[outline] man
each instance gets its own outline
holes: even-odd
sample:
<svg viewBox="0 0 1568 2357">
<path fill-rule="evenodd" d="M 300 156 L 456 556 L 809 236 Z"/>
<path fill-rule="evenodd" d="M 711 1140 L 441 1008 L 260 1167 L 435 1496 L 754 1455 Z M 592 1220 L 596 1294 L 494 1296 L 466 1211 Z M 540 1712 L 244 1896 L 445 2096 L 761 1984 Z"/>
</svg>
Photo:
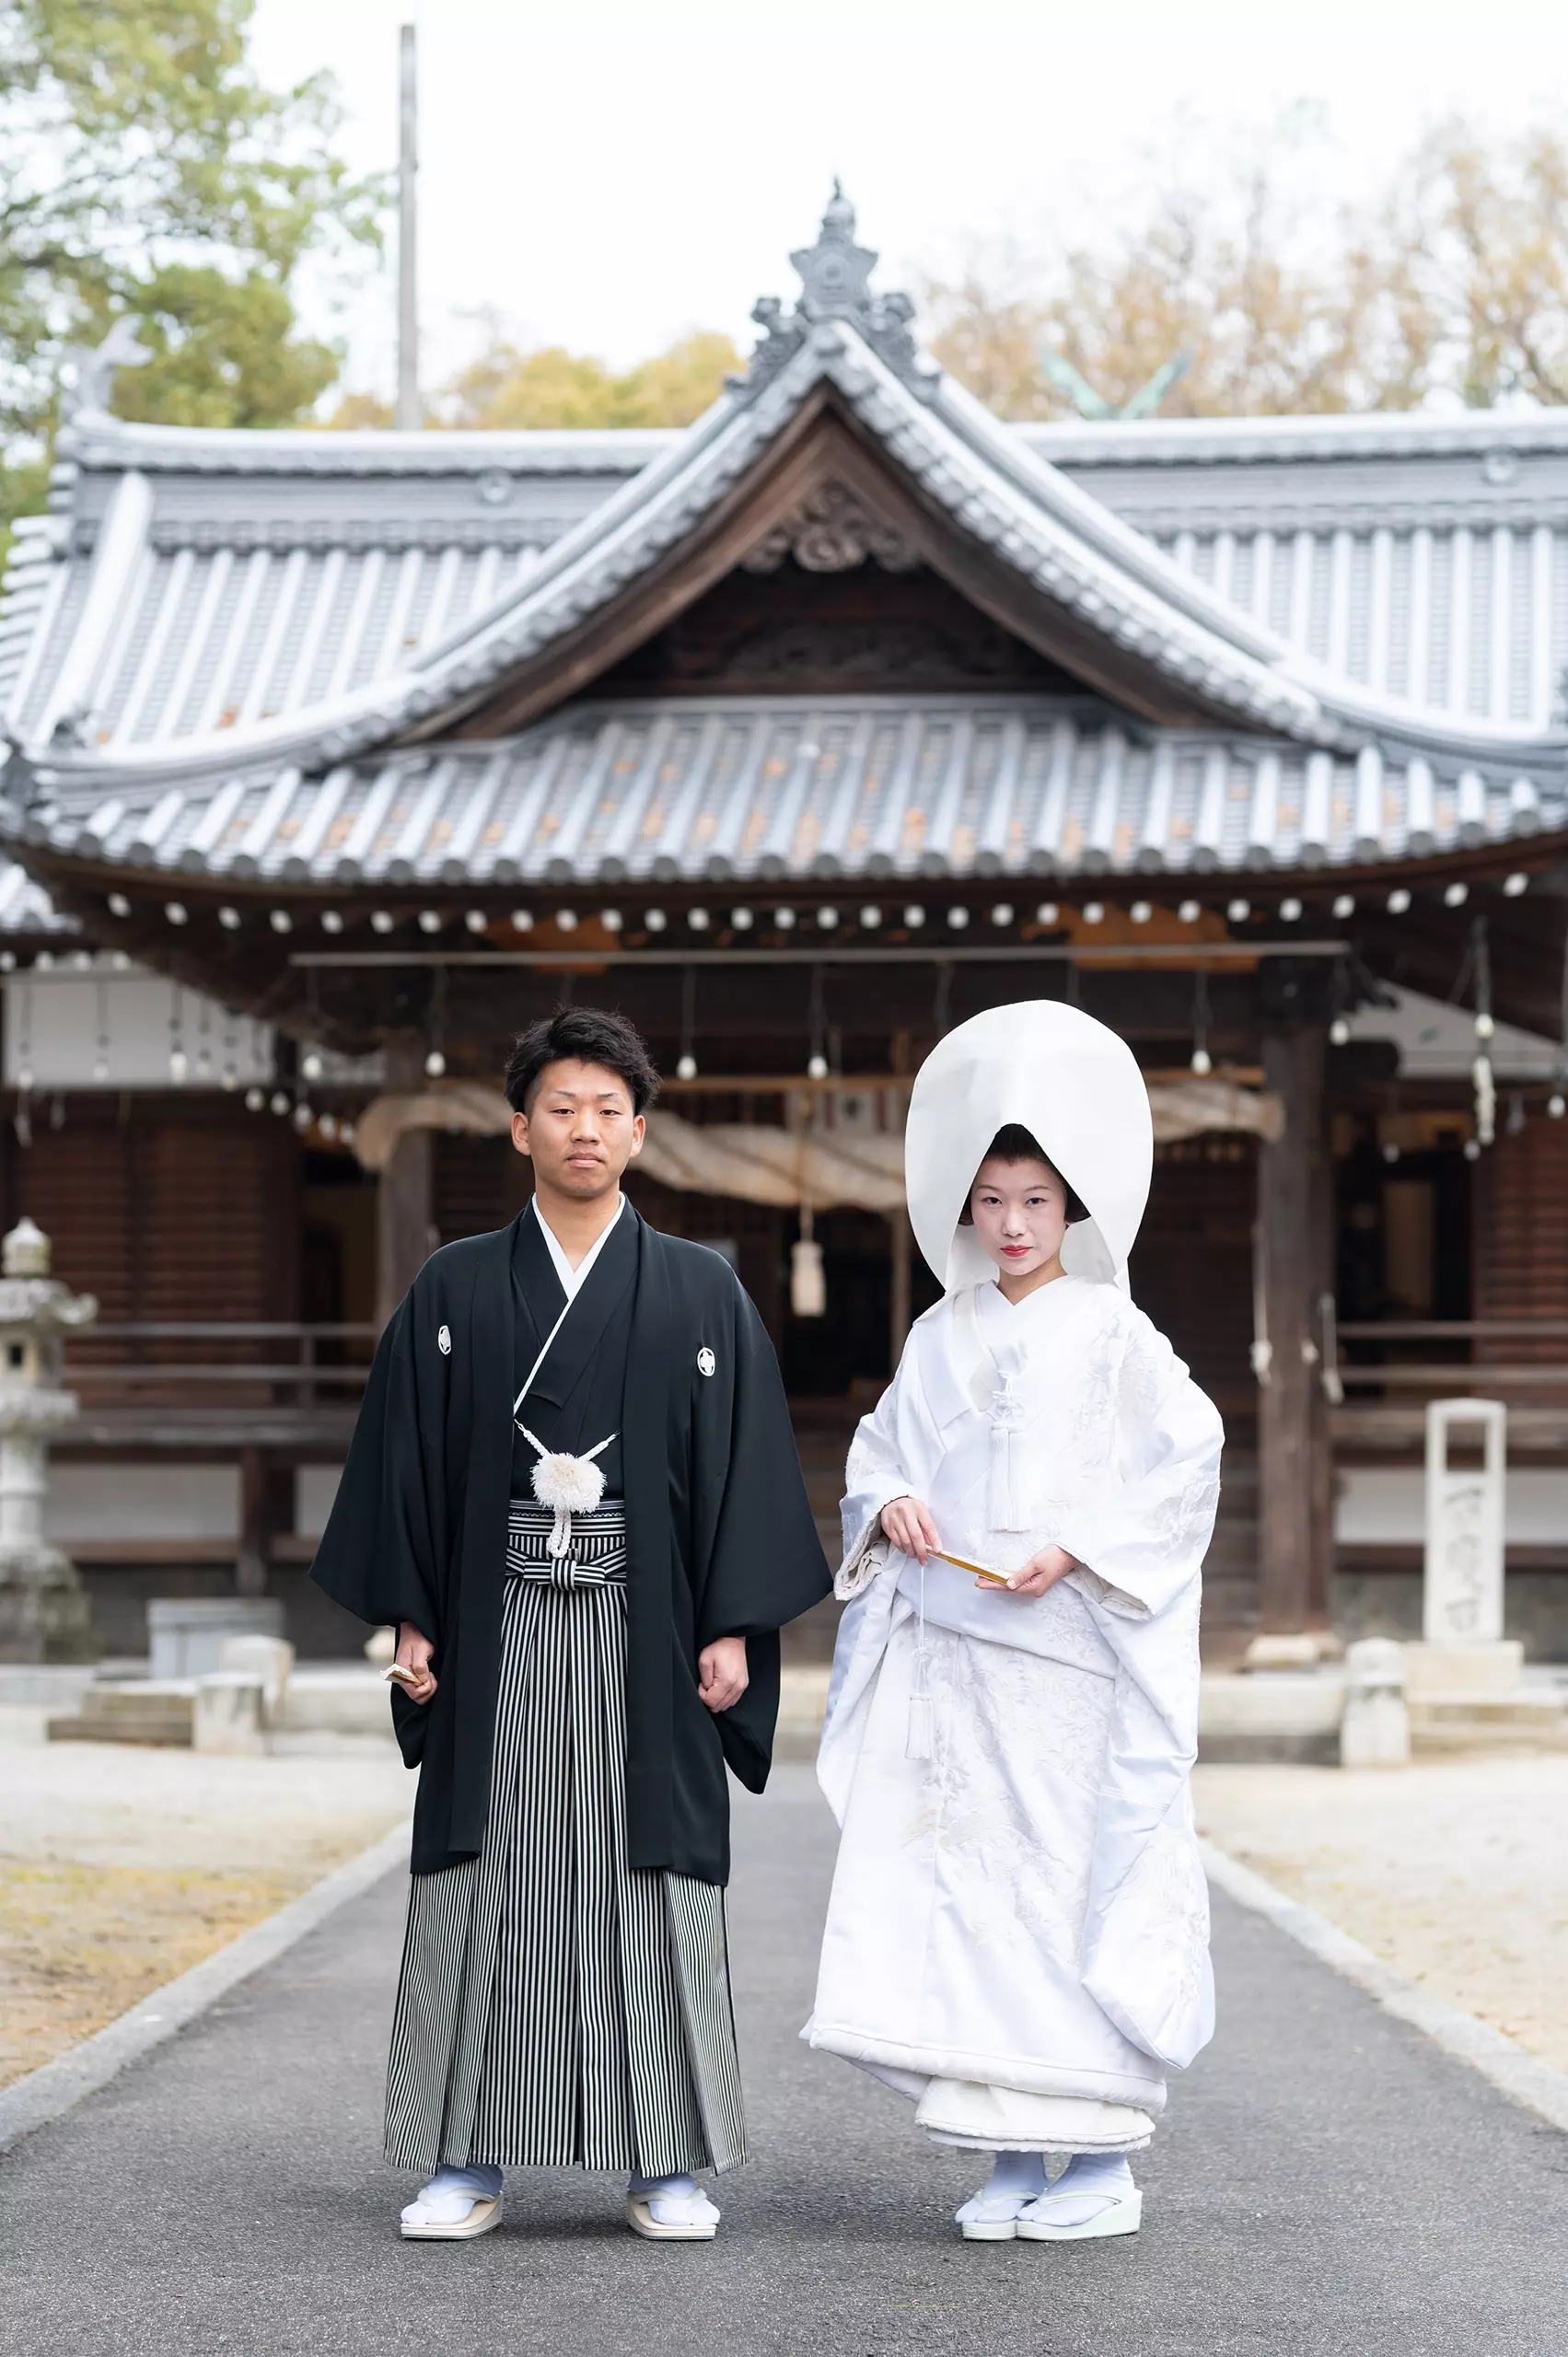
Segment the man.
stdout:
<svg viewBox="0 0 1568 2357">
<path fill-rule="evenodd" d="M 649 2239 L 712 2239 L 719 2214 L 693 2177 L 747 2156 L 728 1981 L 723 1896 L 729 1863 L 726 1762 L 750 1790 L 765 1783 L 778 1698 L 779 1629 L 829 1591 L 772 1351 L 752 1306 L 718 1254 L 653 1231 L 620 1193 L 658 1081 L 639 1035 L 618 1015 L 572 1009 L 533 1026 L 517 1042 L 505 1074 L 515 1146 L 533 1162 L 534 1199 L 508 1229 L 446 1246 L 425 1264 L 383 1336 L 313 1578 L 353 1613 L 399 1629 L 392 1710 L 405 1760 L 419 1767 L 411 1898 L 389 2066 L 386 2153 L 430 2180 L 401 2215 L 406 2238 L 468 2239 L 498 2223 L 505 2166 L 570 2166 L 627 2173 L 627 2223 Z"/>
</svg>

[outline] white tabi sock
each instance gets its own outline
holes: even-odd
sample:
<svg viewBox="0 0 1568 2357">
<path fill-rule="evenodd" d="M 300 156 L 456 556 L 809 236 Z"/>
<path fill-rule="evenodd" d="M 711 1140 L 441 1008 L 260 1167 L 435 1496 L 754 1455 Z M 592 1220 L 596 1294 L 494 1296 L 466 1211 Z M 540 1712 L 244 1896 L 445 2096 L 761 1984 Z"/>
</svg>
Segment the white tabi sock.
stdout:
<svg viewBox="0 0 1568 2357">
<path fill-rule="evenodd" d="M 647 2200 L 651 2215 L 658 2223 L 672 2224 L 717 2223 L 720 2212 L 693 2177 L 686 2174 L 654 2177 L 633 2173 L 628 2185 L 629 2198 Z"/>
<path fill-rule="evenodd" d="M 1135 2186 L 1125 2154 L 1076 2154 L 1063 2172 L 1034 2205 L 1039 2218 L 1055 2226 L 1083 2225 L 1102 2213 L 1112 2201 L 1132 2193 Z"/>
<path fill-rule="evenodd" d="M 458 2167 L 444 2164 L 416 2198 L 401 2214 L 405 2223 L 459 2224 L 466 2219 L 478 2201 L 498 2199 L 503 2189 L 503 2172 L 498 2166 L 480 2165 Z"/>
<path fill-rule="evenodd" d="M 1042 2191 L 1046 2183 L 1043 2157 L 1038 2152 L 999 2151 L 995 2155 L 989 2182 L 956 2213 L 958 2224 L 1001 2223 L 1016 2216 L 1021 2209 Z"/>
</svg>

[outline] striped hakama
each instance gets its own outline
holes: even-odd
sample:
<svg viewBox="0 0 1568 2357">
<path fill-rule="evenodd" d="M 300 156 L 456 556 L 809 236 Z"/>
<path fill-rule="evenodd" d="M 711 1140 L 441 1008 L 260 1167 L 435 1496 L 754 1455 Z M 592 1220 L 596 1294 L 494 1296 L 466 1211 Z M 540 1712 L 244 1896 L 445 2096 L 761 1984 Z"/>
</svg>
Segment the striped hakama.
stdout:
<svg viewBox="0 0 1568 2357">
<path fill-rule="evenodd" d="M 625 1797 L 626 1522 L 621 1500 L 574 1517 L 569 1552 L 555 1560 L 547 1551 L 554 1515 L 517 1498 L 510 1507 L 499 1698 L 490 1811 L 482 1855 L 412 1880 L 389 2065 L 385 2151 L 392 2165 L 428 2173 L 441 2164 L 570 2167 L 660 2176 L 735 2166 L 746 2158 L 744 2117 L 732 2014 L 722 1888 L 684 1875 L 629 1867 Z"/>
</svg>

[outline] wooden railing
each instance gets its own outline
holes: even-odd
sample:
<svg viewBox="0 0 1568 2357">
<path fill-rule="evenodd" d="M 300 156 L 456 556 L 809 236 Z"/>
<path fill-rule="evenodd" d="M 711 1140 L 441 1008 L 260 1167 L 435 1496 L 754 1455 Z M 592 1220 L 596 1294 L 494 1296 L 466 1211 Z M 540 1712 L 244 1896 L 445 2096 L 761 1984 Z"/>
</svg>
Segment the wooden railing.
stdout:
<svg viewBox="0 0 1568 2357">
<path fill-rule="evenodd" d="M 369 1323 L 276 1321 L 105 1321 L 70 1337 L 65 1357 L 64 1381 L 81 1400 L 81 1418 L 61 1436 L 64 1446 L 111 1446 L 118 1441 L 173 1445 L 180 1436 L 225 1448 L 309 1440 L 317 1420 L 336 1426 L 351 1414 L 366 1379 L 377 1329 Z"/>
<path fill-rule="evenodd" d="M 1544 1318 L 1493 1319 L 1352 1321 L 1330 1329 L 1333 1341 L 1342 1346 L 1378 1345 L 1400 1354 L 1371 1359 L 1331 1353 L 1325 1368 L 1346 1390 L 1383 1388 L 1391 1391 L 1554 1390 L 1568 1387 L 1568 1318 Z M 1514 1360 L 1490 1353 L 1517 1342 L 1558 1345 L 1556 1356 Z M 1440 1355 L 1403 1355 L 1412 1345 Z"/>
</svg>

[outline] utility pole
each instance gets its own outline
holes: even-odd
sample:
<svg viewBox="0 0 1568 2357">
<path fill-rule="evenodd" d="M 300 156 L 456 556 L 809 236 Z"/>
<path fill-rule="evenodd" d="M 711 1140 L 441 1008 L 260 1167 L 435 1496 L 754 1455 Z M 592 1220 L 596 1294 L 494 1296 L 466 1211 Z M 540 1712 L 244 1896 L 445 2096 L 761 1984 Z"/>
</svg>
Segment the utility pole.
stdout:
<svg viewBox="0 0 1568 2357">
<path fill-rule="evenodd" d="M 416 26 L 407 22 L 400 28 L 399 259 L 397 427 L 416 430 L 422 425 L 419 377 L 417 275 L 417 72 Z"/>
</svg>

